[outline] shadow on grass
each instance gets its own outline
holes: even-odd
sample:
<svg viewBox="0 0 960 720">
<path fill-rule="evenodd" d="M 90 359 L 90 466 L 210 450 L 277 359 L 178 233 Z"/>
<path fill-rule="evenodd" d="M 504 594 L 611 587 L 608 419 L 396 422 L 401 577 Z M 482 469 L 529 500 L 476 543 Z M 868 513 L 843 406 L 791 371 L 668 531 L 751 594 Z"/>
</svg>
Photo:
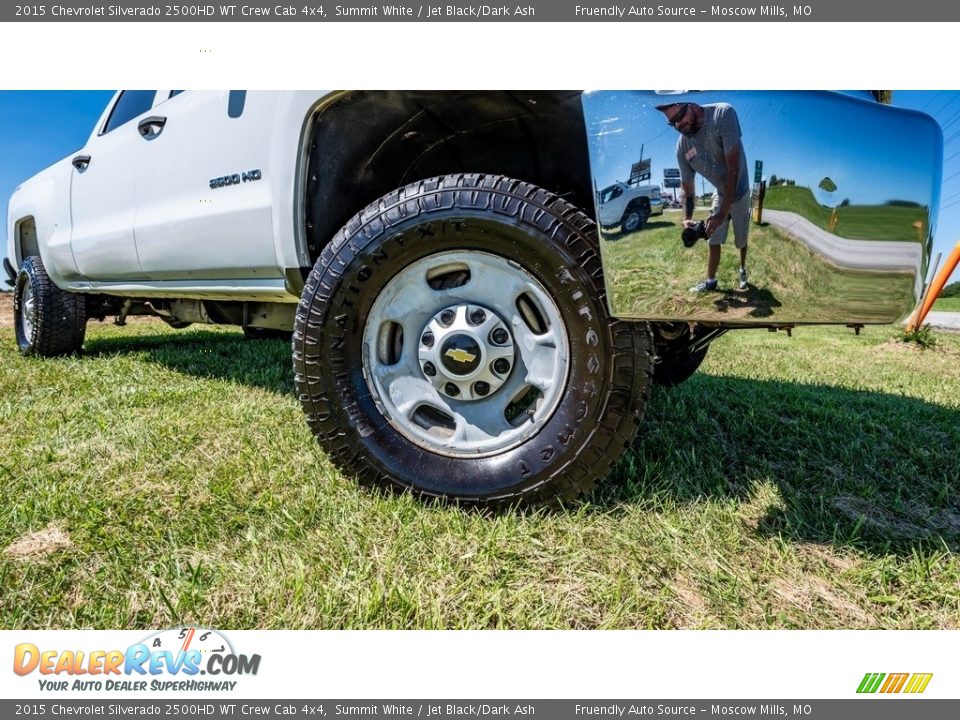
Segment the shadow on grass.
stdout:
<svg viewBox="0 0 960 720">
<path fill-rule="evenodd" d="M 682 387 L 654 392 L 639 438 L 615 469 L 610 481 L 594 493 L 593 502 L 612 512 L 622 505 L 669 503 L 693 504 L 706 500 L 750 501 L 761 483 L 776 486 L 783 501 L 767 508 L 756 526 L 759 534 L 797 541 L 846 545 L 878 554 L 908 554 L 915 550 L 960 550 L 960 414 L 958 410 L 900 396 L 830 387 L 697 374 Z"/>
<path fill-rule="evenodd" d="M 766 508 L 756 526 L 756 533 L 785 540 L 851 546 L 877 554 L 908 554 L 915 550 L 960 550 L 960 464 L 956 456 L 960 443 L 960 411 L 902 396 L 832 387 L 698 374 L 673 390 L 655 389 L 638 440 L 589 498 L 592 507 L 615 514 L 637 504 L 654 509 L 661 503 L 695 504 L 707 500 L 751 501 L 760 485 L 774 484 L 783 502 Z M 91 357 L 136 352 L 169 369 L 194 377 L 222 379 L 280 394 L 294 394 L 289 345 L 279 340 L 246 340 L 239 334 L 191 330 L 178 334 L 92 339 L 85 352 Z"/>
<path fill-rule="evenodd" d="M 294 395 L 293 376 L 290 343 L 278 339 L 260 340 L 247 339 L 240 333 L 226 333 L 192 328 L 174 333 L 150 335 L 136 335 L 91 339 L 84 345 L 84 356 L 92 357 L 129 353 L 145 355 L 148 360 L 187 375 L 203 378 L 218 378 L 282 394 Z"/>
<path fill-rule="evenodd" d="M 745 290 L 720 290 L 721 296 L 712 303 L 718 313 L 734 312 L 749 309 L 746 315 L 750 317 L 760 318 L 772 316 L 775 308 L 779 308 L 783 305 L 769 289 L 758 287 L 750 283 Z"/>
</svg>

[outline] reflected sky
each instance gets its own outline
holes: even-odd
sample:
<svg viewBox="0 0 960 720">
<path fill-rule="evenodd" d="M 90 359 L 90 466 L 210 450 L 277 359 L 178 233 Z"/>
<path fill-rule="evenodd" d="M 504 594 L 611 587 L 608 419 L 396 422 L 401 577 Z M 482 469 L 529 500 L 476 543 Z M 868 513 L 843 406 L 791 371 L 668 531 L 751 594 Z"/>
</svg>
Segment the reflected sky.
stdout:
<svg viewBox="0 0 960 720">
<path fill-rule="evenodd" d="M 775 319 L 786 322 L 895 322 L 905 316 L 922 292 L 924 260 L 932 233 L 931 220 L 940 198 L 943 134 L 939 124 L 926 114 L 881 105 L 870 99 L 826 92 L 772 91 L 703 92 L 671 95 L 619 91 L 586 95 L 584 101 L 591 162 L 598 190 L 629 178 L 632 166 L 642 159 L 651 169 L 650 185 L 664 183 L 664 171 L 679 168 L 675 151 L 680 135 L 656 108 L 656 104 L 725 102 L 737 109 L 750 184 L 763 179 L 781 186 L 767 192 L 763 223 L 750 224 L 750 281 L 739 287 L 730 284 L 740 259 L 721 252 L 715 294 L 689 292 L 704 274 L 705 250 L 686 252 L 679 245 L 680 214 L 666 214 L 637 231 L 614 221 L 601 229 L 601 252 L 614 315 L 638 319 L 727 322 L 762 324 Z M 696 192 L 714 193 L 715 187 L 698 175 Z M 756 162 L 763 161 L 758 178 L 755 173 Z"/>
<path fill-rule="evenodd" d="M 820 203 L 832 207 L 846 200 L 855 205 L 884 204 L 892 200 L 905 200 L 929 207 L 939 202 L 941 166 L 938 150 L 943 138 L 938 124 L 918 112 L 879 106 L 871 100 L 822 92 L 756 91 L 706 91 L 668 96 L 645 92 L 623 92 L 588 95 L 586 102 L 598 119 L 588 127 L 592 156 L 599 162 L 598 189 L 629 178 L 631 164 L 642 157 L 652 159 L 651 184 L 662 185 L 664 168 L 677 168 L 675 151 L 678 134 L 654 106 L 665 102 L 690 100 L 702 104 L 721 101 L 730 103 L 737 110 L 752 183 L 755 160 L 763 161 L 762 177 L 786 178 L 811 189 Z M 702 189 L 711 192 L 710 182 L 703 182 Z M 701 177 L 697 177 L 697 192 L 701 193 Z M 821 183 L 825 176 L 833 182 Z"/>
</svg>

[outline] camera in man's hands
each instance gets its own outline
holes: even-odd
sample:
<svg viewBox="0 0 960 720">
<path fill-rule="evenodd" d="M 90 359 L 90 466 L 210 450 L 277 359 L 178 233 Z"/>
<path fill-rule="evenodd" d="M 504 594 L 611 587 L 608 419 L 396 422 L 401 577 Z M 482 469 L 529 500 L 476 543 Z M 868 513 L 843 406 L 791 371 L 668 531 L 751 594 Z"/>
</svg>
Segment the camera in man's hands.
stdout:
<svg viewBox="0 0 960 720">
<path fill-rule="evenodd" d="M 705 221 L 701 220 L 683 228 L 682 233 L 682 242 L 686 248 L 692 248 L 699 239 L 706 239 L 707 237 Z"/>
</svg>

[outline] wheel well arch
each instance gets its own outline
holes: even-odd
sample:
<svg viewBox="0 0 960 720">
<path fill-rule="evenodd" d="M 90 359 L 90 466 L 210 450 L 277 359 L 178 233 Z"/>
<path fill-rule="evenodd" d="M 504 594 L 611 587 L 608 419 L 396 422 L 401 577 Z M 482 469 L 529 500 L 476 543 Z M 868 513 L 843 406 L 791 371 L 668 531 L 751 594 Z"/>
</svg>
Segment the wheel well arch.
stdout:
<svg viewBox="0 0 960 720">
<path fill-rule="evenodd" d="M 308 117 L 304 135 L 302 182 L 304 249 L 312 265 L 326 244 L 352 215 L 388 192 L 418 179 L 453 173 L 476 172 L 503 175 L 530 182 L 558 194 L 593 217 L 594 207 L 585 126 L 579 91 L 360 91 L 343 94 L 318 108 Z"/>
<path fill-rule="evenodd" d="M 651 203 L 649 198 L 644 196 L 632 199 L 627 205 L 624 212 L 627 212 L 639 208 L 644 211 L 649 211 L 651 208 Z"/>
<path fill-rule="evenodd" d="M 16 260 L 19 267 L 27 257 L 34 255 L 39 257 L 40 253 L 36 222 L 34 216 L 26 216 L 16 221 L 15 226 L 15 251 L 17 254 Z"/>
</svg>

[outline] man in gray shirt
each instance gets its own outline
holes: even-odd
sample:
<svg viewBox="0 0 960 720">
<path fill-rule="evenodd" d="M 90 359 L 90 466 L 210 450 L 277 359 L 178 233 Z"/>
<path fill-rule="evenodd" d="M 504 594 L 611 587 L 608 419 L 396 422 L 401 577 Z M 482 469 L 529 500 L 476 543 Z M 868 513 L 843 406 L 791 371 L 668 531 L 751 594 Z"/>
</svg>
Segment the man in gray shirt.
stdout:
<svg viewBox="0 0 960 720">
<path fill-rule="evenodd" d="M 695 292 L 713 291 L 718 288 L 716 273 L 721 255 L 721 246 L 725 243 L 731 221 L 734 229 L 735 245 L 740 251 L 740 266 L 738 276 L 738 288 L 747 289 L 746 262 L 751 199 L 746 158 L 741 139 L 741 131 L 737 113 L 731 105 L 724 103 L 701 105 L 690 102 L 662 104 L 656 107 L 666 116 L 668 123 L 681 134 L 677 142 L 676 153 L 681 175 L 683 222 L 685 227 L 692 226 L 695 200 L 695 176 L 698 172 L 716 187 L 711 213 L 705 224 L 709 249 L 706 279 L 690 289 Z"/>
</svg>

